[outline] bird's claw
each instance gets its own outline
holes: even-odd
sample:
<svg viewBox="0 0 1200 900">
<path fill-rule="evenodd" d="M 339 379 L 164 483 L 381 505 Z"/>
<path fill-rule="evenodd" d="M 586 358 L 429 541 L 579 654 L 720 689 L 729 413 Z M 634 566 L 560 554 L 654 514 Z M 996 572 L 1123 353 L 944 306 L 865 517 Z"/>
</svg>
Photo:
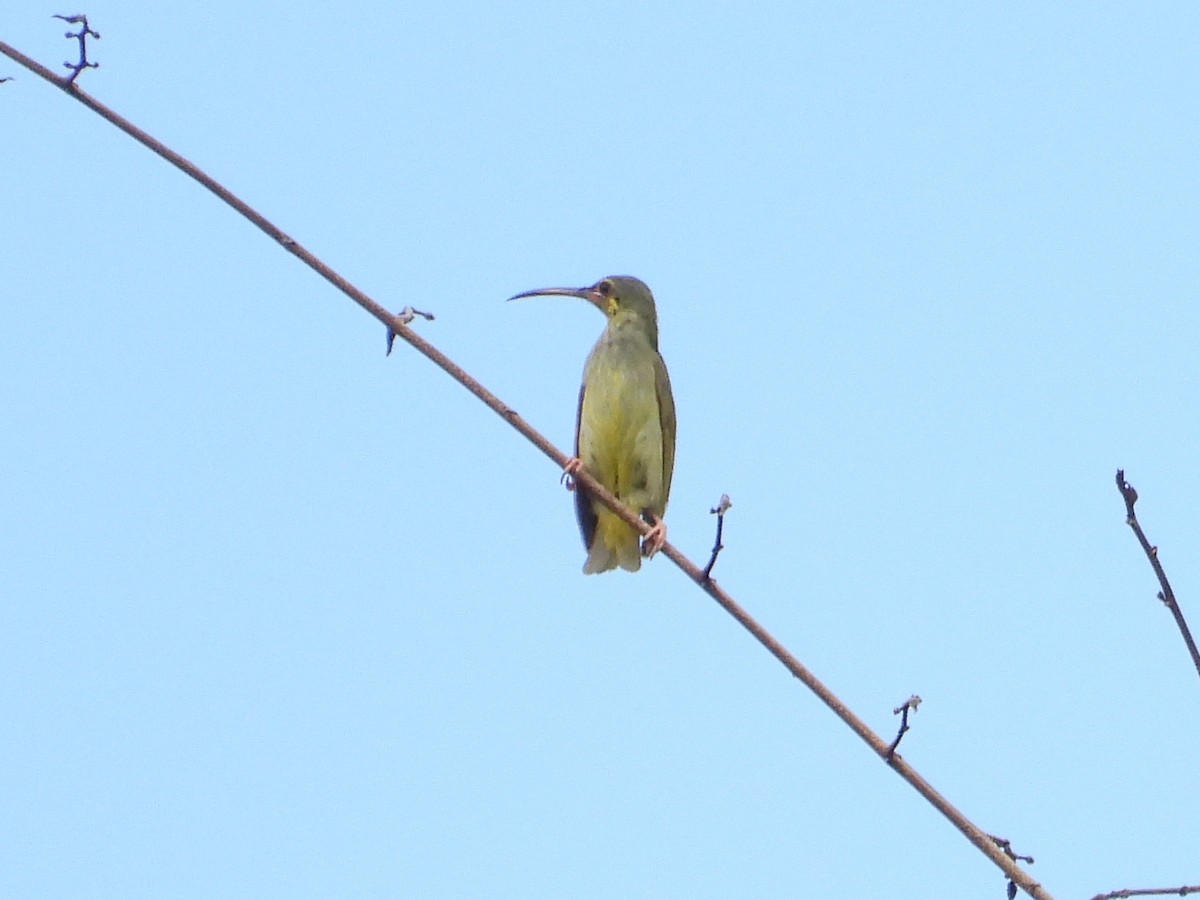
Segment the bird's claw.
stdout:
<svg viewBox="0 0 1200 900">
<path fill-rule="evenodd" d="M 651 558 L 665 546 L 667 537 L 667 529 L 665 523 L 655 516 L 651 529 L 642 542 L 642 555 L 647 558 Z"/>
<path fill-rule="evenodd" d="M 566 490 L 571 491 L 576 490 L 576 484 L 573 476 L 577 474 L 583 467 L 581 459 L 577 457 L 569 458 L 563 469 L 563 473 L 560 479 L 560 483 L 565 483 Z"/>
</svg>

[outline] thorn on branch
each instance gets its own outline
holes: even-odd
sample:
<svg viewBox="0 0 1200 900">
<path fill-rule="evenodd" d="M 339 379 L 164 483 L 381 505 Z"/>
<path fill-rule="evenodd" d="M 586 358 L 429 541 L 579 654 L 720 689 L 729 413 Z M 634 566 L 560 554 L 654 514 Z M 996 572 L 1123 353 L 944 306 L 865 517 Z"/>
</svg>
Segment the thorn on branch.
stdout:
<svg viewBox="0 0 1200 900">
<path fill-rule="evenodd" d="M 706 581 L 711 580 L 710 576 L 720 551 L 724 549 L 722 541 L 724 516 L 733 505 L 727 493 L 722 495 L 718 505 L 710 510 L 710 514 L 717 514 L 717 524 L 716 535 L 710 558 L 703 572 L 703 576 Z"/>
<path fill-rule="evenodd" d="M 407 326 L 418 316 L 423 318 L 428 321 L 436 320 L 434 314 L 418 310 L 411 306 L 407 306 L 395 316 L 399 320 L 400 324 Z M 390 327 L 387 330 L 387 344 L 386 355 L 390 355 L 392 351 L 397 332 L 394 328 Z"/>
<path fill-rule="evenodd" d="M 87 68 L 99 68 L 99 63 L 89 62 L 87 58 L 87 51 L 86 40 L 89 35 L 97 40 L 101 39 L 101 35 L 90 28 L 86 15 L 78 14 L 70 16 L 56 14 L 51 17 L 57 18 L 71 24 L 81 25 L 83 27 L 77 32 L 67 32 L 64 36 L 68 39 L 77 39 L 79 46 L 79 59 L 77 63 L 64 62 L 65 67 L 72 70 L 70 75 L 66 79 L 66 84 L 73 84 L 81 71 Z"/>
<path fill-rule="evenodd" d="M 901 714 L 901 723 L 897 735 L 889 745 L 887 749 L 886 759 L 890 762 L 893 758 L 896 750 L 904 735 L 909 729 L 908 719 L 910 710 L 915 714 L 922 700 L 919 695 L 913 694 L 903 704 L 892 711 L 894 715 Z"/>
<path fill-rule="evenodd" d="M 14 79 L 11 77 L 2 77 L 4 78 L 0 78 L 0 84 L 11 81 Z"/>
</svg>

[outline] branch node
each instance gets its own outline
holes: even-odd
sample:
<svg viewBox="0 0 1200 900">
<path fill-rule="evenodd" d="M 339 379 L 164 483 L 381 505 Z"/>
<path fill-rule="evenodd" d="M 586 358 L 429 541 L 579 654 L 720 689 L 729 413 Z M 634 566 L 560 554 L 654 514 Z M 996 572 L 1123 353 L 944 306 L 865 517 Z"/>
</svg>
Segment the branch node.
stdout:
<svg viewBox="0 0 1200 900">
<path fill-rule="evenodd" d="M 1010 840 L 989 834 L 988 836 L 1005 854 L 1009 858 L 1016 862 L 1024 862 L 1030 864 L 1034 864 L 1035 860 L 1030 856 L 1017 854 L 1013 851 Z"/>
<path fill-rule="evenodd" d="M 894 715 L 901 714 L 901 723 L 897 735 L 888 746 L 885 758 L 888 762 L 892 762 L 896 750 L 904 735 L 909 729 L 908 719 L 910 710 L 915 714 L 922 700 L 919 695 L 913 694 L 900 706 L 893 710 Z"/>
<path fill-rule="evenodd" d="M 83 26 L 78 32 L 67 32 L 63 37 L 77 40 L 79 45 L 79 57 L 78 62 L 74 63 L 67 61 L 62 64 L 71 70 L 71 74 L 64 80 L 67 85 L 73 85 L 80 72 L 88 68 L 99 68 L 99 63 L 88 61 L 86 39 L 90 36 L 98 40 L 101 39 L 101 35 L 90 28 L 86 15 L 82 14 L 68 15 L 54 14 L 52 17 L 62 20 L 70 24 L 75 24 Z"/>
<path fill-rule="evenodd" d="M 407 306 L 394 316 L 402 326 L 407 326 L 418 316 L 430 321 L 434 321 L 435 317 L 432 313 L 420 311 L 411 306 Z M 386 351 L 385 355 L 390 356 L 393 348 L 394 341 L 398 335 L 397 329 L 389 326 L 387 330 L 387 336 Z"/>
</svg>

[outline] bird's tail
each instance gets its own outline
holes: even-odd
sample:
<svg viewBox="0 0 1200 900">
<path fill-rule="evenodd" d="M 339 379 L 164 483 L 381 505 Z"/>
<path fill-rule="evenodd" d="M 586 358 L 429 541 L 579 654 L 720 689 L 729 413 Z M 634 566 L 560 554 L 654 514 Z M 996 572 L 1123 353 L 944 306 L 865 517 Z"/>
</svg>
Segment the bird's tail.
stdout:
<svg viewBox="0 0 1200 900">
<path fill-rule="evenodd" d="M 597 522 L 592 542 L 583 569 L 584 574 L 600 573 L 620 567 L 631 572 L 639 570 L 641 563 L 641 550 L 638 532 L 609 510 L 603 509 L 597 511 Z"/>
</svg>

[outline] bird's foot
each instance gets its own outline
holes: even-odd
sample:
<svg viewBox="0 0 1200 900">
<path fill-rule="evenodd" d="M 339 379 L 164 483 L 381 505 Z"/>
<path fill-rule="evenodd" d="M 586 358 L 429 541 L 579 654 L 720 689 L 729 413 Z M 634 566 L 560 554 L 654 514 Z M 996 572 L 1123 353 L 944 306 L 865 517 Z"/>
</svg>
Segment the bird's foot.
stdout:
<svg viewBox="0 0 1200 900">
<path fill-rule="evenodd" d="M 667 535 L 667 528 L 662 519 L 656 516 L 651 516 L 652 526 L 651 530 L 645 537 L 642 543 L 642 555 L 649 559 L 663 548 L 666 543 Z"/>
<path fill-rule="evenodd" d="M 563 469 L 563 474 L 559 481 L 565 483 L 567 491 L 574 491 L 577 487 L 573 476 L 577 474 L 583 467 L 582 460 L 577 457 L 569 458 Z"/>
</svg>

